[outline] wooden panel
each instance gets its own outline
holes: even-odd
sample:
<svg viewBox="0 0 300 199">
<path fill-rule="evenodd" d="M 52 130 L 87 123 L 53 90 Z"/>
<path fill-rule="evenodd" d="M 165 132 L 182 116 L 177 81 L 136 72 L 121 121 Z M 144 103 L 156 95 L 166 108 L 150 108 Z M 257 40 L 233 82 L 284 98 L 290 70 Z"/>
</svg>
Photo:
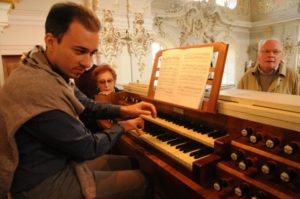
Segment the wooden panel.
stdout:
<svg viewBox="0 0 300 199">
<path fill-rule="evenodd" d="M 300 97 L 296 95 L 290 95 L 278 93 L 263 92 L 250 90 L 239 89 L 231 88 L 233 89 L 228 89 L 220 91 L 220 95 L 219 99 L 223 101 L 235 102 L 242 105 L 247 105 L 253 107 L 260 107 L 272 109 L 281 110 L 288 112 L 296 113 L 300 113 Z"/>
<path fill-rule="evenodd" d="M 263 183 L 259 181 L 258 181 L 254 178 L 249 177 L 238 171 L 233 169 L 229 166 L 226 164 L 222 162 L 221 162 L 217 164 L 217 175 L 216 173 L 218 179 L 227 179 L 229 182 L 228 187 L 225 188 L 228 189 L 220 192 L 215 192 L 217 193 L 219 198 L 249 198 L 255 194 L 255 192 L 263 191 L 266 195 L 264 197 L 269 199 L 278 198 L 290 199 L 294 198 L 298 198 L 296 193 L 286 193 L 277 187 L 272 186 L 267 183 Z M 240 197 L 234 196 L 234 188 L 239 185 L 241 185 L 242 184 L 247 184 L 249 187 L 247 193 L 244 193 L 242 197 Z"/>
<path fill-rule="evenodd" d="M 3 55 L 2 58 L 3 67 L 4 79 L 5 80 L 16 67 L 18 67 L 20 60 L 21 55 Z"/>
</svg>

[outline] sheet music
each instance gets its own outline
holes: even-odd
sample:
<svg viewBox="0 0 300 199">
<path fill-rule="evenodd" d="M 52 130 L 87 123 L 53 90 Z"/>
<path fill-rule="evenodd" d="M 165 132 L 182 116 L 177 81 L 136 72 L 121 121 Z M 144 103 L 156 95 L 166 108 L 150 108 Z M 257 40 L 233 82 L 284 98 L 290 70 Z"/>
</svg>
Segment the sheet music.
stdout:
<svg viewBox="0 0 300 199">
<path fill-rule="evenodd" d="M 212 46 L 208 47 L 197 48 L 181 49 L 174 49 L 168 50 L 163 52 L 161 61 L 160 72 L 157 86 L 154 98 L 158 100 L 169 102 L 180 105 L 197 109 L 201 106 L 205 89 L 206 83 L 208 76 L 213 53 L 213 47 Z"/>
</svg>

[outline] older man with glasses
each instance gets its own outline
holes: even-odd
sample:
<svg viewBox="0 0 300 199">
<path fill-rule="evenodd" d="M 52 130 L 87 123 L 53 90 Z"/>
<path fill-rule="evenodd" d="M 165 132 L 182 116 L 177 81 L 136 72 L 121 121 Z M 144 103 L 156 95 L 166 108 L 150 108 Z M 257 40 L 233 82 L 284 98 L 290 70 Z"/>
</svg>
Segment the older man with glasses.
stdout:
<svg viewBox="0 0 300 199">
<path fill-rule="evenodd" d="M 280 40 L 274 39 L 268 39 L 260 42 L 258 53 L 257 63 L 255 67 L 249 69 L 244 75 L 239 82 L 237 88 L 242 89 L 254 90 L 261 91 L 279 93 L 298 95 L 300 94 L 300 82 L 299 75 L 294 71 L 292 69 L 285 66 L 283 60 L 283 46 Z"/>
</svg>

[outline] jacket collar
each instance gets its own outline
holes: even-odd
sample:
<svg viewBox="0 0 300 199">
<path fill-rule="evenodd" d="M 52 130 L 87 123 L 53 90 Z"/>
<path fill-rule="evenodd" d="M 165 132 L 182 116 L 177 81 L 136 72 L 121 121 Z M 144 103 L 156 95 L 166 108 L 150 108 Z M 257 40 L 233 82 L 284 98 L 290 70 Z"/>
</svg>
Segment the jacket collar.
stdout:
<svg viewBox="0 0 300 199">
<path fill-rule="evenodd" d="M 282 61 L 279 65 L 278 70 L 278 75 L 285 77 L 287 72 L 287 69 L 283 62 Z M 260 73 L 259 70 L 259 65 L 257 64 L 256 66 L 249 69 L 249 70 L 254 76 L 259 74 Z"/>
<path fill-rule="evenodd" d="M 64 79 L 68 84 L 69 82 L 69 78 L 65 75 L 55 66 L 50 62 L 46 56 L 44 48 L 42 46 L 36 45 L 32 50 L 27 53 L 25 57 L 22 61 L 24 64 L 28 64 L 33 67 L 37 67 L 42 69 L 55 76 L 59 76 L 58 75 Z"/>
</svg>

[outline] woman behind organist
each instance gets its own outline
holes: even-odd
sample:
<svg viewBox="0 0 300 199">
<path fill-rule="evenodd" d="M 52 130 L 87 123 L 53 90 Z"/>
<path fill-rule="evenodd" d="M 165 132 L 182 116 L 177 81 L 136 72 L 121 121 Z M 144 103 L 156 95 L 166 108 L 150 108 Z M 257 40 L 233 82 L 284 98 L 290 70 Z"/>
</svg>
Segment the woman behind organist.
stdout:
<svg viewBox="0 0 300 199">
<path fill-rule="evenodd" d="M 112 67 L 108 64 L 104 64 L 96 65 L 95 64 L 82 74 L 79 78 L 75 79 L 75 83 L 79 90 L 89 98 L 98 101 L 105 102 L 109 102 L 113 103 L 113 93 L 121 91 L 115 87 L 117 77 L 116 73 Z M 104 128 L 110 127 L 110 123 L 106 122 L 100 122 L 85 116 L 80 115 L 81 120 L 90 131 L 96 132 Z M 105 123 L 100 125 L 99 123 Z M 108 123 L 109 125 L 104 125 Z"/>
<path fill-rule="evenodd" d="M 106 64 L 102 64 L 97 66 L 96 67 L 93 71 L 92 76 L 92 78 L 95 80 L 98 91 L 97 96 L 96 94 L 94 98 L 97 102 L 97 99 L 101 98 L 101 95 L 107 96 L 113 93 L 121 91 L 114 85 L 116 85 L 117 75 L 113 68 L 110 65 Z"/>
<path fill-rule="evenodd" d="M 107 64 L 100 64 L 102 65 L 97 65 L 93 71 L 92 76 L 93 79 L 96 84 L 97 90 L 98 88 L 98 93 L 94 96 L 94 100 L 97 101 L 107 102 L 116 103 L 114 99 L 114 93 L 121 91 L 115 86 L 116 84 L 117 74 L 111 66 Z M 110 124 L 114 121 L 104 120 L 98 120 L 97 123 L 100 128 L 108 128 L 112 125 Z"/>
</svg>

